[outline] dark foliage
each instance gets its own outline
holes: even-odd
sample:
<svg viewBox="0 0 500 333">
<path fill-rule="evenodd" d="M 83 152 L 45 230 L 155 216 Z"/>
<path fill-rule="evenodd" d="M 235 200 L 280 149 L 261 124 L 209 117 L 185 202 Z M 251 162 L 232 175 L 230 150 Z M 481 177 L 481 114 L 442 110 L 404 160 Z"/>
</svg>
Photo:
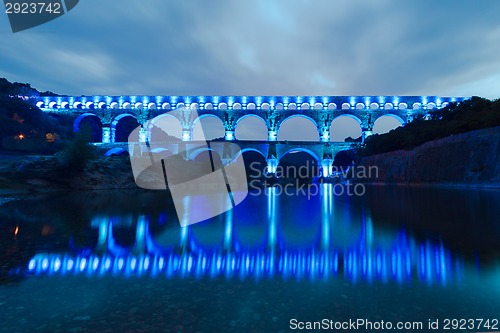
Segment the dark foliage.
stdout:
<svg viewBox="0 0 500 333">
<path fill-rule="evenodd" d="M 352 164 L 355 159 L 356 154 L 356 150 L 354 149 L 350 149 L 348 150 L 341 151 L 337 154 L 336 154 L 333 162 L 332 165 L 337 168 L 342 168 L 346 169 L 348 166 Z"/>
<path fill-rule="evenodd" d="M 360 149 L 360 156 L 366 156 L 398 150 L 410 150 L 426 142 L 446 137 L 453 135 L 486 128 L 500 126 L 500 100 L 492 101 L 478 97 L 474 97 L 460 103 L 453 103 L 442 109 L 430 112 L 430 119 L 425 120 L 423 116 L 416 117 L 413 121 L 388 133 L 380 135 L 372 135 L 365 140 L 365 148 Z"/>
<path fill-rule="evenodd" d="M 71 136 L 71 120 L 67 117 L 48 114 L 41 111 L 34 103 L 36 97 L 40 95 L 39 92 L 32 88 L 29 84 L 11 83 L 4 78 L 0 78 L 0 149 L 21 151 L 37 153 L 52 153 L 61 149 L 63 146 L 62 142 L 67 138 Z"/>
<path fill-rule="evenodd" d="M 76 133 L 73 139 L 68 141 L 62 151 L 58 153 L 57 160 L 61 174 L 65 176 L 71 176 L 85 169 L 89 161 L 93 160 L 96 156 L 95 146 L 90 145 L 91 134 L 89 130 L 83 130 L 77 133 Z"/>
</svg>

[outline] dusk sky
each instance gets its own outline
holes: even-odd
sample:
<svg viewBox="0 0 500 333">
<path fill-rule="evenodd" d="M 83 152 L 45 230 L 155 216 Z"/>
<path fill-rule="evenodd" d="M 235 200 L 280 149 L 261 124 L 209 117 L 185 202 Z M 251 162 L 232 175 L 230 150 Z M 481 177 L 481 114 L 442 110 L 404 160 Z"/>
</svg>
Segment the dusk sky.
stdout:
<svg viewBox="0 0 500 333">
<path fill-rule="evenodd" d="M 399 1 L 393 0 L 361 1 L 302 0 L 208 1 L 135 0 L 119 1 L 83 0 L 69 13 L 44 25 L 13 34 L 6 14 L 0 15 L 0 76 L 12 81 L 27 82 L 39 90 L 71 95 L 343 95 L 401 95 L 480 96 L 492 99 L 500 97 L 500 0 L 467 1 L 447 0 L 436 1 L 424 0 Z"/>
</svg>

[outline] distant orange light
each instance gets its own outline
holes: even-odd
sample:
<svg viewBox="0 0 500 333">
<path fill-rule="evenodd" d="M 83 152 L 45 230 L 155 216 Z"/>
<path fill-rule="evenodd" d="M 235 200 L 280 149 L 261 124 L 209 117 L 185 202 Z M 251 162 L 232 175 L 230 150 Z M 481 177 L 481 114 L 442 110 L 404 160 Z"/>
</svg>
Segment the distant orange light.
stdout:
<svg viewBox="0 0 500 333">
<path fill-rule="evenodd" d="M 25 138 L 24 133 L 23 135 L 22 133 L 17 136 L 17 137 L 19 140 L 23 140 Z"/>
<path fill-rule="evenodd" d="M 14 235 L 17 236 L 19 231 L 19 227 L 17 225 L 14 231 Z"/>
</svg>

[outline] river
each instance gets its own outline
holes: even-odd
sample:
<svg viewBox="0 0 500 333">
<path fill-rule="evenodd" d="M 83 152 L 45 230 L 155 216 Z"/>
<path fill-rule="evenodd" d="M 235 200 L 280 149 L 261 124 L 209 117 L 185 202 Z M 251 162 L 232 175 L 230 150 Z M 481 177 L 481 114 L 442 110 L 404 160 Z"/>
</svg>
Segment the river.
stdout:
<svg viewBox="0 0 500 333">
<path fill-rule="evenodd" d="M 204 222 L 181 228 L 168 193 L 160 191 L 57 192 L 31 195 L 4 202 L 0 207 L 0 307 L 2 332 L 288 332 L 316 326 L 331 331 L 353 331 L 354 320 L 358 331 L 381 332 L 402 327 L 401 332 L 500 331 L 500 190 L 414 187 L 367 186 L 361 195 L 340 194 L 333 184 L 324 184 L 317 193 L 280 193 L 279 188 L 251 192 L 243 202 L 232 210 Z"/>
</svg>

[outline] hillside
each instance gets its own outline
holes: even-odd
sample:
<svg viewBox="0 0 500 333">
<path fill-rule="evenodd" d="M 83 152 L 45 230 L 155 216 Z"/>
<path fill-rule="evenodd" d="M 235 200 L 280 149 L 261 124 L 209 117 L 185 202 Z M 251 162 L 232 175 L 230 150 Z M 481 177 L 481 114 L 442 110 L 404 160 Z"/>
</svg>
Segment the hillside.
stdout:
<svg viewBox="0 0 500 333">
<path fill-rule="evenodd" d="M 362 182 L 418 184 L 433 184 L 468 185 L 494 187 L 500 187 L 500 127 L 494 127 L 451 136 L 425 143 L 411 150 L 400 150 L 364 157 L 358 162 L 358 166 L 378 166 L 378 177 L 356 180 Z"/>
</svg>

